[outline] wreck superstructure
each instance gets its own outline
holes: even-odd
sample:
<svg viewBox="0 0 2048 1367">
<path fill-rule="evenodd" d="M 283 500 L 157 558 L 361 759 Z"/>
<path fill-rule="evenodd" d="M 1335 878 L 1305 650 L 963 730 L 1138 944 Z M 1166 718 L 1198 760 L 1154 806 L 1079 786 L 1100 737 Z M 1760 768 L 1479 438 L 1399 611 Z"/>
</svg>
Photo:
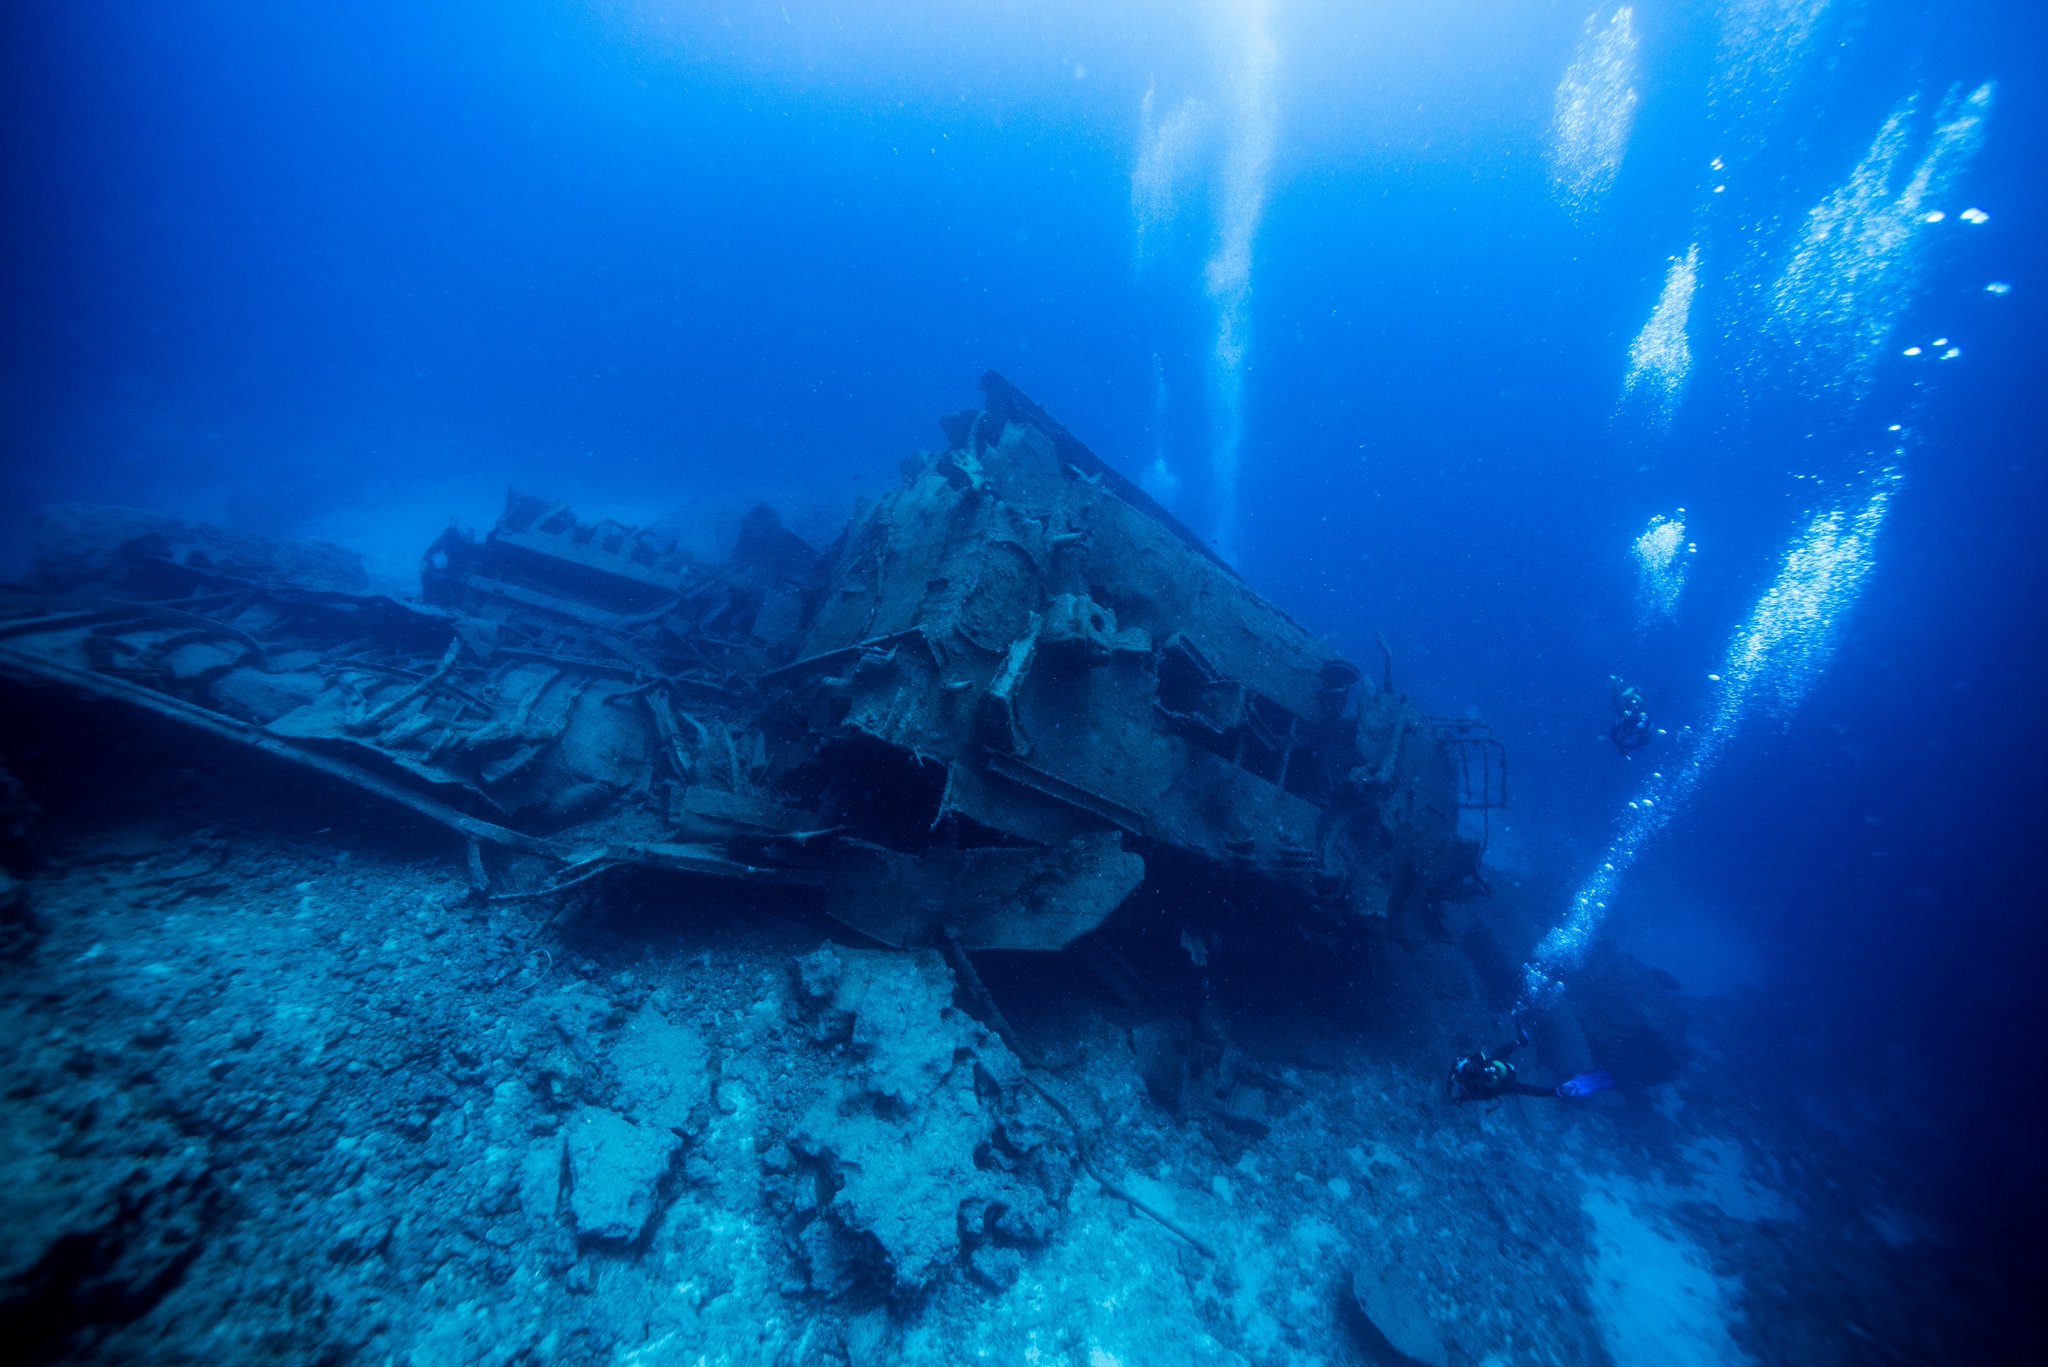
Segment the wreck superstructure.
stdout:
<svg viewBox="0 0 2048 1367">
<path fill-rule="evenodd" d="M 480 891 L 506 872 L 486 848 L 545 863 L 543 888 L 630 866 L 797 890 L 873 938 L 900 946 L 948 936 L 966 948 L 1060 949 L 1101 926 L 1151 875 L 1174 869 L 1243 890 L 1228 913 L 1257 933 L 1276 923 L 1341 933 L 1433 903 L 1474 874 L 1478 845 L 1460 834 L 1459 808 L 1496 800 L 1471 786 L 1472 733 L 1435 722 L 1265 601 L 1183 527 L 1001 377 L 987 375 L 984 407 L 946 421 L 947 449 L 916 461 L 899 490 L 864 510 L 822 556 L 757 508 L 722 564 L 687 556 L 670 539 L 515 492 L 489 535 L 446 532 L 427 549 L 418 603 L 363 592 L 327 561 L 182 524 L 57 517 L 39 591 L 12 596 L 0 617 L 0 676 L 138 707 L 354 784 L 464 833 Z"/>
<path fill-rule="evenodd" d="M 1194 861 L 1268 882 L 1289 904 L 1347 917 L 1383 917 L 1395 900 L 1443 893 L 1459 863 L 1457 759 L 1412 704 L 1364 680 L 1359 670 L 1261 598 L 1186 530 L 999 376 L 985 378 L 986 407 L 948 422 L 950 445 L 852 526 L 829 564 L 794 663 L 777 672 L 830 750 L 878 746 L 925 773 L 930 795 L 915 817 L 972 833 L 948 848 L 877 859 L 901 882 L 959 887 L 949 869 L 985 857 L 959 847 L 1012 840 L 1078 853 L 1068 904 L 1088 901 L 1088 887 L 1128 893 L 1153 858 Z M 1012 938 L 1030 931 L 1011 907 L 1004 910 Z"/>
</svg>

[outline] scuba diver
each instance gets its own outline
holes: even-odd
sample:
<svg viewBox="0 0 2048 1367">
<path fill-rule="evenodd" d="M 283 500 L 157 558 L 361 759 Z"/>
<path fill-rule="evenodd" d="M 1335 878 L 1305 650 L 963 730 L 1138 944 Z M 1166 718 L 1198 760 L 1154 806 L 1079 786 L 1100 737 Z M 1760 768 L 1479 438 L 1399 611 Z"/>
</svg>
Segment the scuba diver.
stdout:
<svg viewBox="0 0 2048 1367">
<path fill-rule="evenodd" d="M 1616 676 L 1610 676 L 1612 691 L 1612 704 L 1616 719 L 1610 730 L 1610 738 L 1622 755 L 1627 756 L 1647 743 L 1654 733 L 1650 717 L 1640 689 Z"/>
<path fill-rule="evenodd" d="M 1506 1058 L 1529 1040 L 1526 1029 L 1518 1027 L 1516 1038 L 1492 1051 L 1479 1050 L 1459 1056 L 1453 1063 L 1447 1084 L 1447 1094 L 1456 1102 L 1492 1100 L 1504 1095 L 1551 1096 L 1566 1099 L 1588 1096 L 1613 1086 L 1612 1076 L 1603 1070 L 1579 1074 L 1552 1088 L 1518 1081 L 1515 1068 Z"/>
</svg>

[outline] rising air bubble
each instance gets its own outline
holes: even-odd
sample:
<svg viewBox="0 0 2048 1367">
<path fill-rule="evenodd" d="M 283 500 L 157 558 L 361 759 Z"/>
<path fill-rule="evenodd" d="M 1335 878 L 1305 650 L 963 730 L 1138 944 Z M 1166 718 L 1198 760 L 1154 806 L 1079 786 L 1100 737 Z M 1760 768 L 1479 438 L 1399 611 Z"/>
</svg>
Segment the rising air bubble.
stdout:
<svg viewBox="0 0 2048 1367">
<path fill-rule="evenodd" d="M 1201 172 L 1209 172 L 1215 234 L 1203 270 L 1203 288 L 1215 315 L 1210 370 L 1214 543 L 1225 560 L 1235 560 L 1238 550 L 1240 461 L 1244 423 L 1244 371 L 1249 355 L 1254 244 L 1268 198 L 1270 168 L 1277 136 L 1276 74 L 1279 54 L 1267 24 L 1272 0 L 1227 0 L 1223 7 L 1229 23 L 1221 52 L 1223 86 L 1213 103 L 1189 99 L 1161 117 L 1154 114 L 1154 91 L 1147 91 L 1142 107 L 1144 129 L 1131 184 L 1131 206 L 1137 233 L 1137 264 L 1144 267 L 1147 236 L 1182 212 L 1192 180 Z M 1161 464 L 1158 483 L 1171 484 L 1175 476 Z"/>
<path fill-rule="evenodd" d="M 1638 394 L 1648 399 L 1651 422 L 1660 429 L 1669 425 L 1690 372 L 1693 358 L 1688 338 L 1688 318 L 1697 282 L 1700 253 L 1696 243 L 1683 258 L 1673 258 L 1654 310 L 1631 345 L 1623 387 L 1623 400 Z"/>
<path fill-rule="evenodd" d="M 1679 814 L 1744 722 L 1757 711 L 1781 714 L 1800 702 L 1832 655 L 1840 623 L 1868 577 L 1874 540 L 1884 521 L 1897 475 L 1887 469 L 1873 481 L 1861 506 L 1840 505 L 1820 511 L 1786 552 L 1778 576 L 1731 639 L 1723 669 L 1709 678 L 1719 685 L 1713 715 L 1671 783 L 1661 789 L 1663 804 L 1647 794 L 1629 801 L 1602 861 L 1572 901 L 1570 914 L 1544 937 L 1526 966 L 1515 1016 L 1525 1022 L 1541 1014 L 1563 989 L 1564 978 L 1582 963 L 1608 902 L 1651 838 Z"/>
<path fill-rule="evenodd" d="M 1875 364 L 1892 342 L 1895 324 L 1918 290 L 1925 226 L 1947 216 L 1929 205 L 1947 193 L 1982 144 L 1996 89 L 1988 82 L 1965 94 L 1960 86 L 1951 90 L 1930 117 L 1917 93 L 1892 111 L 1849 176 L 1806 216 L 1806 226 L 1771 290 L 1767 335 L 1812 392 L 1827 392 L 1843 386 L 1859 398 L 1873 381 Z"/>
<path fill-rule="evenodd" d="M 1654 515 L 1632 546 L 1638 572 L 1637 596 L 1638 630 L 1645 631 L 1656 621 L 1673 617 L 1684 586 L 1686 565 L 1679 557 L 1680 546 L 1685 544 L 1684 510 L 1680 509 L 1672 515 Z"/>
<path fill-rule="evenodd" d="M 1552 187 L 1573 212 L 1587 212 L 1614 183 L 1625 151 L 1638 99 L 1634 86 L 1637 46 L 1631 7 L 1622 5 L 1603 26 L 1597 14 L 1588 18 L 1573 60 L 1556 90 L 1551 140 L 1547 149 Z"/>
<path fill-rule="evenodd" d="M 1719 5 L 1722 33 L 1710 91 L 1712 104 L 1739 119 L 1773 112 L 1800 51 L 1810 40 L 1830 0 L 1723 0 Z M 1721 169 L 1720 158 L 1715 159 L 1715 169 Z"/>
</svg>

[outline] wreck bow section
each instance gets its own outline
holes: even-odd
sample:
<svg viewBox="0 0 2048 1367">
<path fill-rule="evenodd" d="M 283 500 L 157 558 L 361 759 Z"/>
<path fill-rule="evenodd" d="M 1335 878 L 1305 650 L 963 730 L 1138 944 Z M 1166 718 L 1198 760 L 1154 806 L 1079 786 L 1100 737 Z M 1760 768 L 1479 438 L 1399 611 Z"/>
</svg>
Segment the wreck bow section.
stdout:
<svg viewBox="0 0 2048 1367">
<path fill-rule="evenodd" d="M 556 882 L 626 865 L 798 890 L 872 937 L 897 946 L 947 937 L 967 948 L 1059 949 L 1098 928 L 1138 890 L 1171 916 L 1250 930 L 1343 933 L 1426 908 L 1473 876 L 1479 847 L 1458 832 L 1470 729 L 1440 727 L 1262 599 L 1194 536 L 1001 377 L 987 375 L 984 407 L 946 421 L 947 450 L 915 461 L 900 489 L 860 514 L 822 557 L 757 508 L 724 563 L 703 562 L 651 530 L 579 519 L 569 508 L 515 492 L 488 536 L 444 532 L 424 556 L 422 603 L 366 593 L 343 554 L 99 509 L 47 517 L 40 589 L 0 603 L 0 676 L 137 708 L 351 783 L 469 835 L 478 885 L 491 876 L 477 850 L 492 847 L 552 863 Z"/>
<path fill-rule="evenodd" d="M 828 563 L 795 660 L 772 676 L 822 745 L 811 771 L 829 788 L 833 774 L 865 773 L 886 797 L 900 848 L 866 855 L 877 877 L 837 885 L 840 915 L 889 938 L 916 938 L 927 908 L 942 908 L 976 944 L 1053 949 L 1091 928 L 1153 868 L 1220 888 L 1230 917 L 1342 929 L 1448 894 L 1476 867 L 1477 846 L 1458 837 L 1460 756 L 1432 723 L 1256 594 L 1197 538 L 997 374 L 984 376 L 985 408 L 948 420 L 949 449 L 924 461 L 901 489 L 857 519 Z M 1039 862 L 1035 899 L 1019 906 L 1008 883 L 979 871 L 1004 859 Z M 914 839 L 918 830 L 944 833 L 944 842 Z"/>
</svg>

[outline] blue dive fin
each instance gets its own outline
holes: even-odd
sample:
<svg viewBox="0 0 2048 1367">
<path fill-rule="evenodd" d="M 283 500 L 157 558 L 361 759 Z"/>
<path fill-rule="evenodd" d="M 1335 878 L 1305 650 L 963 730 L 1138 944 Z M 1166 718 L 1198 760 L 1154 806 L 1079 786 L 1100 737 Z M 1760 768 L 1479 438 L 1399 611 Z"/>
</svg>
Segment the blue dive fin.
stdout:
<svg viewBox="0 0 2048 1367">
<path fill-rule="evenodd" d="M 1575 1075 L 1559 1085 L 1556 1090 L 1558 1096 L 1567 1098 L 1588 1096 L 1612 1087 L 1613 1079 L 1605 1069 Z"/>
</svg>

